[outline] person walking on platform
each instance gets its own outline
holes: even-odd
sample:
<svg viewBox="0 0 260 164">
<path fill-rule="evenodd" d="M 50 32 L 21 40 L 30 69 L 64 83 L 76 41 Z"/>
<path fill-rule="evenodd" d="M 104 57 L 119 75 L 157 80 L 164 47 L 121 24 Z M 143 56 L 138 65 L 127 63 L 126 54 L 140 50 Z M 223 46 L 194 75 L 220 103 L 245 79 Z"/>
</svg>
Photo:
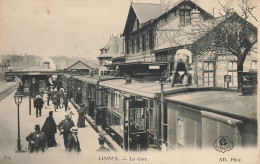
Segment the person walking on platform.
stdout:
<svg viewBox="0 0 260 164">
<path fill-rule="evenodd" d="M 104 145 L 105 141 L 105 137 L 101 136 L 97 139 L 99 140 L 100 148 L 95 151 L 98 152 L 110 152 L 110 149 L 105 147 Z"/>
<path fill-rule="evenodd" d="M 46 151 L 48 147 L 47 146 L 47 140 L 44 132 L 40 132 L 40 127 L 39 125 L 35 125 L 35 132 L 30 133 L 26 138 L 26 139 L 29 143 L 29 144 L 28 148 L 30 153 L 41 151 L 44 152 Z"/>
<path fill-rule="evenodd" d="M 41 115 L 41 111 L 43 107 L 44 102 L 41 97 L 40 95 L 37 95 L 35 100 L 34 101 L 34 108 L 36 108 L 36 117 L 38 117 L 38 113 L 40 117 Z"/>
<path fill-rule="evenodd" d="M 55 113 L 56 112 L 57 106 L 57 96 L 55 94 L 52 98 L 52 102 Z"/>
<path fill-rule="evenodd" d="M 66 94 L 64 94 L 63 102 L 65 109 L 66 112 L 68 108 L 68 95 Z"/>
<path fill-rule="evenodd" d="M 54 120 L 53 115 L 53 111 L 50 111 L 49 114 L 49 116 L 47 117 L 45 122 L 41 130 L 41 131 L 45 133 L 47 139 L 48 145 L 48 147 L 55 147 L 57 144 L 55 138 L 55 133 L 57 133 L 57 126 Z"/>
<path fill-rule="evenodd" d="M 43 96 L 43 98 L 45 110 L 48 105 L 47 103 L 48 99 L 48 96 L 47 91 L 44 91 Z"/>
<path fill-rule="evenodd" d="M 59 94 L 60 96 L 60 108 L 63 108 L 64 94 L 64 88 L 60 88 Z"/>
<path fill-rule="evenodd" d="M 77 134 L 78 134 L 78 128 L 74 127 L 73 126 L 70 130 L 71 133 L 68 135 L 67 142 L 67 146 L 66 151 L 71 152 L 75 152 L 79 153 L 81 150 L 80 145 Z"/>
<path fill-rule="evenodd" d="M 61 135 L 62 133 L 64 140 L 64 145 L 66 149 L 67 147 L 67 139 L 70 132 L 70 130 L 74 125 L 75 127 L 75 125 L 72 119 L 71 120 L 72 116 L 68 114 L 65 114 L 65 119 L 61 121 L 58 125 L 58 128 L 60 132 Z"/>
<path fill-rule="evenodd" d="M 51 91 L 49 89 L 47 92 L 47 106 L 49 106 L 49 102 L 51 99 Z"/>
<path fill-rule="evenodd" d="M 78 110 L 78 118 L 77 127 L 82 128 L 80 127 L 85 127 L 85 105 L 83 104 L 81 104 L 79 109 Z"/>
</svg>

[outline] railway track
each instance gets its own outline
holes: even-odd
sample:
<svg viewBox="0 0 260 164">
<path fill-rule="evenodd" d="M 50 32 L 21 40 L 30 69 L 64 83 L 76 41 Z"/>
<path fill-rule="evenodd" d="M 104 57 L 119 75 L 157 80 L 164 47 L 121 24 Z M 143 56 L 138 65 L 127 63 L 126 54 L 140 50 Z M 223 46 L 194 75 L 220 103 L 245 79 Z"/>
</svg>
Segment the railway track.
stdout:
<svg viewBox="0 0 260 164">
<path fill-rule="evenodd" d="M 10 86 L 7 86 L 3 85 L 7 82 L 0 82 L 0 86 L 4 86 L 4 89 L 5 87 L 7 88 L 2 90 L 1 92 L 0 90 L 0 101 L 1 101 L 11 94 L 13 92 L 16 90 L 18 84 L 14 84 Z"/>
</svg>

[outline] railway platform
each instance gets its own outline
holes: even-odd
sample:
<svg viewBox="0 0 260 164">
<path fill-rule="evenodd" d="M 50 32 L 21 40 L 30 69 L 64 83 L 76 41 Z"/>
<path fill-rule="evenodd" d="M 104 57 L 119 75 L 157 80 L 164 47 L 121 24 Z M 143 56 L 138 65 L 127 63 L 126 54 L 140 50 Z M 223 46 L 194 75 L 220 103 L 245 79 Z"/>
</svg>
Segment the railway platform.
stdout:
<svg viewBox="0 0 260 164">
<path fill-rule="evenodd" d="M 99 139 L 99 134 L 92 128 L 86 120 L 86 126 L 83 128 L 79 128 L 78 135 L 82 151 L 76 156 L 71 153 L 66 152 L 64 147 L 63 140 L 63 136 L 59 135 L 58 131 L 55 136 L 57 144 L 57 147 L 53 147 L 48 149 L 45 153 L 31 154 L 27 151 L 28 143 L 25 139 L 27 135 L 34 131 L 34 125 L 39 124 L 41 128 L 45 121 L 48 116 L 49 111 L 53 111 L 52 103 L 45 109 L 44 107 L 42 110 L 42 117 L 36 117 L 35 110 L 32 105 L 31 115 L 29 115 L 29 111 L 28 107 L 29 101 L 28 96 L 24 97 L 20 106 L 20 134 L 22 149 L 25 153 L 16 153 L 17 145 L 18 132 L 17 131 L 18 127 L 17 122 L 18 113 L 17 115 L 17 107 L 14 101 L 14 92 L 8 96 L 0 102 L 0 163 L 16 163 L 22 160 L 22 163 L 35 163 L 35 161 L 40 161 L 36 163 L 47 163 L 38 159 L 43 159 L 53 163 L 52 159 L 64 161 L 64 160 L 68 162 L 67 160 L 71 161 L 75 158 L 85 161 L 91 160 L 96 161 L 98 158 L 96 150 L 99 148 L 98 137 Z M 65 112 L 64 108 L 59 108 L 56 113 L 55 111 L 53 116 L 56 123 L 57 124 L 65 118 Z M 77 124 L 78 115 L 74 106 L 69 102 L 71 109 L 74 114 L 72 118 L 76 126 Z M 68 158 L 69 155 L 72 158 Z"/>
</svg>

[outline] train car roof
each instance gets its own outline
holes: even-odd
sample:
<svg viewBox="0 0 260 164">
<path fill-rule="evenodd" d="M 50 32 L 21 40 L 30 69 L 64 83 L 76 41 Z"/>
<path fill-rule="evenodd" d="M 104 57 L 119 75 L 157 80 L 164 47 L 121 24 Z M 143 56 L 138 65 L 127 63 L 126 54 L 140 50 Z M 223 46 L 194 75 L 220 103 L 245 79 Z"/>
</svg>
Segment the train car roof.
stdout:
<svg viewBox="0 0 260 164">
<path fill-rule="evenodd" d="M 140 96 L 148 98 L 154 98 L 158 96 L 161 92 L 161 86 L 159 82 L 143 81 L 139 81 L 131 80 L 133 81 L 129 84 L 126 84 L 125 79 L 118 79 L 114 80 L 109 80 L 100 82 L 100 86 L 125 92 L 131 94 Z M 172 93 L 189 91 L 187 90 L 194 88 L 193 86 L 187 87 L 171 87 L 170 83 L 165 83 L 164 86 L 164 93 L 166 94 Z"/>
<path fill-rule="evenodd" d="M 242 119 L 244 118 L 252 120 L 256 120 L 257 118 L 257 96 L 244 96 L 239 92 L 217 91 L 199 91 L 197 92 L 187 92 L 178 94 L 170 95 L 169 95 L 165 97 L 166 101 L 174 102 L 183 105 L 197 109 L 202 110 L 208 111 L 219 114 L 238 119 Z"/>
<path fill-rule="evenodd" d="M 78 75 L 74 75 L 70 77 L 76 79 L 83 81 L 81 82 L 86 82 L 92 84 L 97 84 L 98 81 L 112 80 L 115 79 L 123 79 L 123 77 L 106 76 L 94 75 L 96 76 L 84 75 L 82 76 Z"/>
</svg>

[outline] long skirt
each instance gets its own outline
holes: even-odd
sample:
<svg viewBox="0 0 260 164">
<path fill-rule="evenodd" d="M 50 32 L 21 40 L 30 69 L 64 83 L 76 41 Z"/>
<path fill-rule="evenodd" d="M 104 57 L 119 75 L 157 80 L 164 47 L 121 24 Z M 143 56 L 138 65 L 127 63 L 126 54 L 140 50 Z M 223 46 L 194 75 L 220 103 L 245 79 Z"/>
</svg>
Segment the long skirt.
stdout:
<svg viewBox="0 0 260 164">
<path fill-rule="evenodd" d="M 79 117 L 78 118 L 77 127 L 85 127 L 85 118 L 84 114 L 80 114 L 78 115 Z"/>
</svg>

